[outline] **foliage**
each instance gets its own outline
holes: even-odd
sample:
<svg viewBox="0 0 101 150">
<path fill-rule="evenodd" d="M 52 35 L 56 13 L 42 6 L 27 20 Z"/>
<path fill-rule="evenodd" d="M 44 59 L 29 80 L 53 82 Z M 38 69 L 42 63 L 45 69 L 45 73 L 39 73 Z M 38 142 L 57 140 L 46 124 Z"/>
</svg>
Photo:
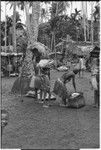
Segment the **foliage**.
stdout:
<svg viewBox="0 0 101 150">
<path fill-rule="evenodd" d="M 96 6 L 95 5 L 95 10 L 93 14 L 94 18 L 95 23 L 97 21 L 99 21 L 100 17 L 100 6 L 98 2 Z"/>
<path fill-rule="evenodd" d="M 81 27 L 80 20 L 77 20 L 75 15 L 75 19 L 72 15 L 72 17 L 68 17 L 68 15 L 60 15 L 62 16 L 57 16 L 51 19 L 50 19 L 48 23 L 41 24 L 39 27 L 39 34 L 38 38 L 40 42 L 41 41 L 41 38 L 42 40 L 44 35 L 44 39 L 43 43 L 46 43 L 44 42 L 50 39 L 50 42 L 48 43 L 51 43 L 51 32 L 55 30 L 55 32 L 56 38 L 55 36 L 56 44 L 57 44 L 61 41 L 60 38 L 64 39 L 64 37 L 65 39 L 68 33 L 72 38 L 72 40 L 76 41 L 77 39 L 77 34 L 79 29 L 80 31 L 79 30 L 80 34 L 78 37 L 78 40 L 81 39 L 83 40 L 83 31 Z M 49 38 L 45 39 L 45 37 L 46 33 Z"/>
<path fill-rule="evenodd" d="M 6 27 L 7 41 L 7 45 L 9 45 L 9 41 L 10 41 L 9 39 L 12 39 L 12 32 L 13 22 L 13 14 L 11 17 L 7 16 L 6 17 L 6 22 L 7 26 Z M 2 46 L 6 43 L 4 41 L 5 33 L 5 21 L 1 21 L 1 44 Z M 21 28 L 19 29 L 24 29 L 24 26 L 23 28 L 24 24 L 21 23 L 21 21 L 20 16 L 18 12 L 16 12 L 16 17 L 17 15 L 16 20 L 16 29 Z M 12 44 L 12 40 L 11 41 L 10 44 Z"/>
</svg>

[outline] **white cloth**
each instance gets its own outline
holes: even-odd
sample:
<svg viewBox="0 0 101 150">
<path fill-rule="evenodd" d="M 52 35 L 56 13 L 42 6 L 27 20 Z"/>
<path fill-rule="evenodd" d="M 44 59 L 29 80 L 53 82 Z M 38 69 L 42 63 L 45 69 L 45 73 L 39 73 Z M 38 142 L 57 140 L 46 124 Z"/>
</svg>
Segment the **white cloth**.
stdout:
<svg viewBox="0 0 101 150">
<path fill-rule="evenodd" d="M 80 58 L 80 67 L 81 69 L 85 69 L 85 63 L 83 58 Z"/>
<path fill-rule="evenodd" d="M 92 76 L 91 79 L 91 83 L 94 90 L 98 90 L 97 79 L 96 81 L 96 76 Z"/>
<path fill-rule="evenodd" d="M 30 86 L 29 84 L 30 88 L 34 88 L 35 84 L 35 78 L 37 78 L 33 75 L 31 79 Z"/>
</svg>

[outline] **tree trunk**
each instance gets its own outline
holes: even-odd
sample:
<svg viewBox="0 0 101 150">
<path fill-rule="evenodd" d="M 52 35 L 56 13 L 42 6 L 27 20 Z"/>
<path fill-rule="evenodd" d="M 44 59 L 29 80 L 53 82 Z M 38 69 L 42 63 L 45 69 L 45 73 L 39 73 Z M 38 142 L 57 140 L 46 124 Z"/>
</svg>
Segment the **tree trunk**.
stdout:
<svg viewBox="0 0 101 150">
<path fill-rule="evenodd" d="M 85 9 L 86 11 L 86 7 L 85 3 L 87 2 L 82 2 L 82 6 L 83 14 L 83 22 L 84 34 L 84 41 L 86 42 L 87 41 L 86 38 L 86 14 Z"/>
<path fill-rule="evenodd" d="M 55 57 L 55 67 L 57 67 L 57 58 L 56 53 L 55 40 L 55 31 L 54 34 L 54 45 Z"/>
<path fill-rule="evenodd" d="M 91 2 L 91 40 L 92 46 L 94 41 L 93 37 L 94 33 L 93 35 L 93 2 Z"/>
<path fill-rule="evenodd" d="M 26 54 L 24 61 L 22 65 L 22 68 L 20 76 L 15 82 L 13 85 L 12 90 L 11 90 L 14 94 L 14 92 L 18 93 L 21 92 L 21 94 L 26 94 L 29 89 L 28 87 L 29 85 L 29 80 L 32 75 L 33 73 L 34 75 L 34 69 L 32 61 L 32 53 L 27 47 Z M 24 3 L 25 5 L 26 17 L 27 21 L 26 19 L 27 26 L 28 36 L 28 47 L 30 43 L 31 44 L 33 45 L 33 43 L 37 41 L 38 33 L 39 18 L 40 10 L 40 2 L 38 1 L 36 1 L 32 3 L 32 18 L 31 23 L 30 25 L 29 14 L 28 6 L 27 4 L 29 3 L 25 2 Z M 18 83 L 16 87 L 16 84 L 18 82 L 20 83 Z M 20 90 L 18 89 L 20 88 Z M 19 85 L 19 88 L 18 87 Z"/>
<path fill-rule="evenodd" d="M 29 14 L 29 10 L 28 3 L 26 2 L 24 2 L 26 15 L 26 20 L 27 30 L 28 42 L 28 46 L 31 42 L 32 44 L 32 38 L 30 38 L 34 35 L 33 34 L 31 31 L 30 18 Z"/>
<path fill-rule="evenodd" d="M 1 0 L 0 2 L 0 34 L 1 32 Z M 1 39 L 0 41 L 0 48 L 1 46 Z M 1 33 L 0 35 L 0 40 L 1 38 Z M 0 66 L 1 68 L 1 64 Z"/>
<path fill-rule="evenodd" d="M 39 24 L 40 10 L 40 2 L 38 1 L 34 2 L 33 1 L 32 8 L 32 18 L 31 27 L 33 34 L 33 42 L 36 42 L 38 37 L 38 30 Z"/>
<path fill-rule="evenodd" d="M 87 10 L 88 6 L 87 4 L 88 4 L 86 0 L 86 8 L 87 20 L 87 24 L 86 22 L 87 26 L 87 38 L 89 41 L 89 29 L 88 16 L 88 8 Z"/>
<path fill-rule="evenodd" d="M 17 4 L 16 0 L 14 3 L 13 10 L 13 44 L 14 52 L 16 52 L 16 2 Z"/>
<path fill-rule="evenodd" d="M 53 49 L 54 37 L 54 32 L 52 32 L 52 36 L 51 43 L 51 51 L 53 51 L 54 47 Z"/>
<path fill-rule="evenodd" d="M 6 30 L 7 26 L 6 15 L 6 1 L 5 4 L 5 53 L 6 51 L 7 47 L 6 49 L 7 45 L 7 30 L 6 32 L 7 28 Z"/>
<path fill-rule="evenodd" d="M 28 36 L 28 45 L 30 44 L 34 45 L 32 44 L 37 41 L 38 35 L 39 18 L 40 10 L 40 2 L 36 1 L 38 2 L 33 2 L 32 7 L 32 16 L 31 23 L 30 25 L 29 14 L 27 3 L 26 1 L 25 3 L 26 19 L 27 19 L 26 24 L 27 22 Z M 22 67 L 22 71 L 21 76 L 26 76 L 26 77 L 30 76 L 34 73 L 33 68 L 32 57 L 32 53 L 27 47 L 26 56 L 23 63 Z"/>
</svg>

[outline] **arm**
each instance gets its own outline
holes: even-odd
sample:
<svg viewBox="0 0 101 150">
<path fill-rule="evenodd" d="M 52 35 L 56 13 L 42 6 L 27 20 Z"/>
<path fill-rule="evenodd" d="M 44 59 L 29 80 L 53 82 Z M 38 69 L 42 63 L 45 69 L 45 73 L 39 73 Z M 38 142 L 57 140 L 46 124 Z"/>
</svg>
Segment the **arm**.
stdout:
<svg viewBox="0 0 101 150">
<path fill-rule="evenodd" d="M 75 90 L 76 93 L 76 89 L 75 78 L 75 74 L 72 78 L 72 83 Z"/>
</svg>

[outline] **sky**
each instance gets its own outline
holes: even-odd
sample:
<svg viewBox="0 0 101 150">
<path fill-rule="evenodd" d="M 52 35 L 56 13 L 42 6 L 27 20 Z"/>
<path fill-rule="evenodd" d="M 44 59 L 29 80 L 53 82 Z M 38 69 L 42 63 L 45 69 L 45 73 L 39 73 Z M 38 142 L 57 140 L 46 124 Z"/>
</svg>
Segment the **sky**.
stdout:
<svg viewBox="0 0 101 150">
<path fill-rule="evenodd" d="M 1 4 L 1 10 L 2 8 L 1 15 L 1 19 L 2 21 L 5 20 L 5 1 L 2 1 Z M 73 1 L 73 7 L 72 11 L 73 13 L 76 7 L 78 9 L 76 10 L 81 10 L 81 2 L 83 1 Z M 17 8 L 17 10 L 21 16 L 20 17 L 20 18 L 23 24 L 24 23 L 25 24 L 26 19 L 25 14 L 26 13 Z M 6 7 L 6 13 L 9 17 L 10 16 L 13 14 L 13 9 L 14 8 L 10 9 L 10 5 L 9 3 Z M 88 13 L 88 18 L 92 17 L 91 16 L 90 13 L 91 15 L 91 11 L 90 4 L 87 4 L 87 7 L 88 11 L 87 9 Z M 67 8 L 67 14 L 69 14 L 70 16 L 71 5 L 70 8 Z M 43 3 L 42 7 L 45 8 L 44 4 Z"/>
</svg>

